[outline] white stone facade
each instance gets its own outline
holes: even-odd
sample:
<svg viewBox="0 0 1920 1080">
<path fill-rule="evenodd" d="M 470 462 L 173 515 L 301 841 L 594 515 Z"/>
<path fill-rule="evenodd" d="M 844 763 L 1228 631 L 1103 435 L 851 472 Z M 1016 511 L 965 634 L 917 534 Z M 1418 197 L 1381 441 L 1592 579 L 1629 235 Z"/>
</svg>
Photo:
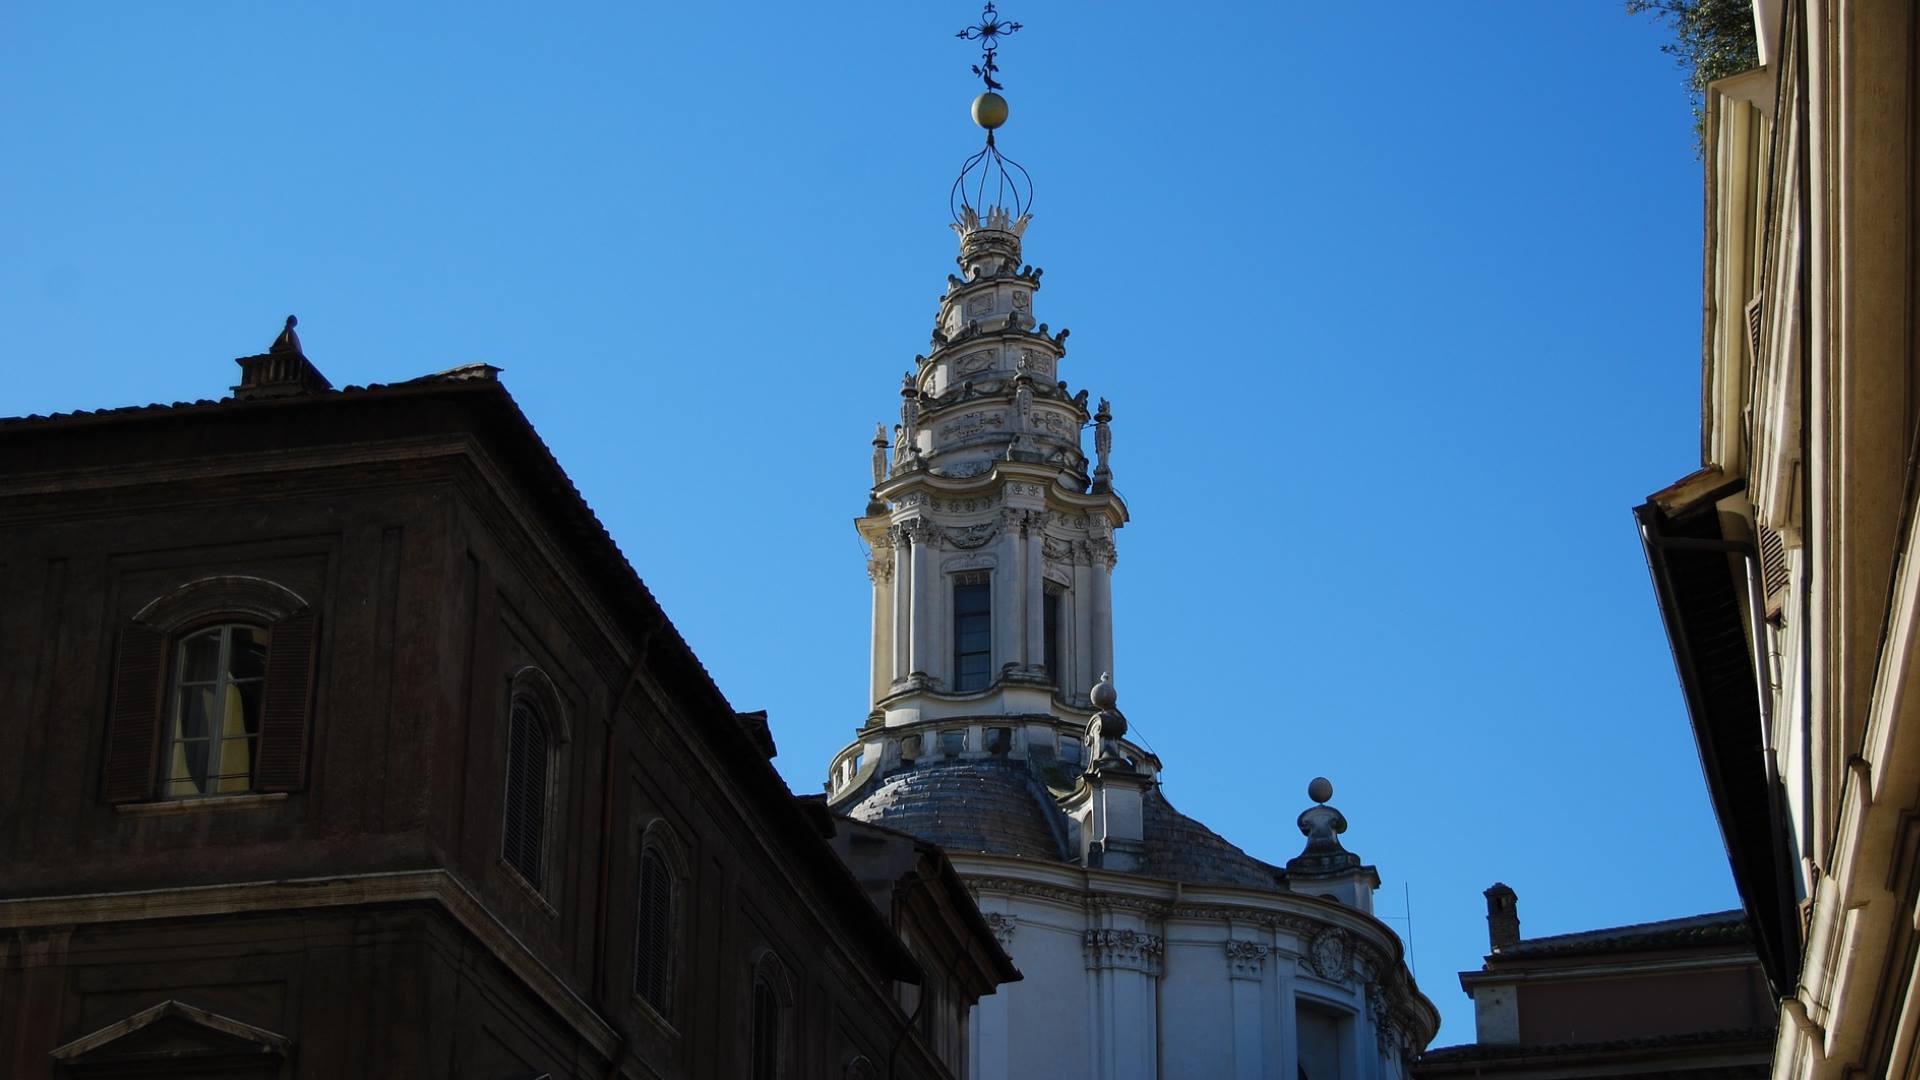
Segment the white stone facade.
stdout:
<svg viewBox="0 0 1920 1080">
<path fill-rule="evenodd" d="M 1381 980 L 1400 964 L 1398 944 L 1378 921 L 1312 897 L 1237 889 L 1185 888 L 1172 882 L 991 856 L 962 856 L 954 859 L 1025 977 L 976 1005 L 972 1026 L 971 1075 L 979 1080 L 1010 1080 L 1030 1076 L 1182 1080 L 1292 1080 L 1302 1074 L 1344 1080 L 1404 1077 L 1406 1057 L 1431 1035 L 1434 1021 L 1423 998 L 1390 1005 Z M 1301 1017 L 1318 1026 L 1333 1037 L 1303 1041 Z"/>
</svg>

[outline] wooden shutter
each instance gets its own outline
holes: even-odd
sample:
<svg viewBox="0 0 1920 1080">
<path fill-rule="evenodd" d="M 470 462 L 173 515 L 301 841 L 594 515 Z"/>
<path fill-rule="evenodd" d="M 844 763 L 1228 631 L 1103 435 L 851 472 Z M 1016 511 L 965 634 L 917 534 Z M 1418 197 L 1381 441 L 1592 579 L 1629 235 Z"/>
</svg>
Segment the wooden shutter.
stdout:
<svg viewBox="0 0 1920 1080">
<path fill-rule="evenodd" d="M 148 799 L 152 794 L 155 748 L 160 734 L 166 639 L 161 632 L 134 622 L 121 629 L 105 758 L 103 798 L 112 804 Z"/>
<path fill-rule="evenodd" d="M 542 856 L 549 744 L 545 724 L 530 707 L 516 701 L 510 716 L 505 812 L 503 827 L 503 857 L 533 886 L 542 888 Z"/>
<path fill-rule="evenodd" d="M 752 1080 L 779 1080 L 781 1068 L 780 1025 L 780 1006 L 774 991 L 764 979 L 756 978 L 752 988 L 750 1059 L 750 1073 Z"/>
<path fill-rule="evenodd" d="M 666 861 L 656 849 L 648 848 L 642 855 L 638 903 L 637 936 L 635 955 L 635 991 L 664 1016 L 668 1015 L 669 1004 L 673 894 L 674 882 Z"/>
<path fill-rule="evenodd" d="M 1782 535 L 1761 523 L 1759 527 L 1760 542 L 1759 549 L 1766 606 L 1768 615 L 1776 614 L 1780 611 L 1790 580 L 1790 572 Z"/>
<path fill-rule="evenodd" d="M 1756 294 L 1746 306 L 1745 315 L 1751 361 L 1756 366 L 1760 363 L 1762 348 L 1762 322 L 1764 310 L 1764 294 Z"/>
<path fill-rule="evenodd" d="M 261 792 L 292 791 L 303 786 L 307 765 L 309 730 L 317 640 L 317 618 L 309 608 L 271 624 L 265 671 L 254 782 L 254 789 Z"/>
</svg>

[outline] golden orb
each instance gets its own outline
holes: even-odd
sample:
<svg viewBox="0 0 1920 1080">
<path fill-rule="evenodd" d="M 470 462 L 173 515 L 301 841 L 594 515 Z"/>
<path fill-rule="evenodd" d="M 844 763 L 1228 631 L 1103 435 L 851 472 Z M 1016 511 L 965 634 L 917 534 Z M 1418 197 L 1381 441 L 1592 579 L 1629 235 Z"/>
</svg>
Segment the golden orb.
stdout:
<svg viewBox="0 0 1920 1080">
<path fill-rule="evenodd" d="M 994 91 L 985 91 L 972 102 L 971 111 L 974 122 L 983 129 L 993 130 L 1003 125 L 1008 118 L 1009 108 L 1006 99 Z"/>
</svg>

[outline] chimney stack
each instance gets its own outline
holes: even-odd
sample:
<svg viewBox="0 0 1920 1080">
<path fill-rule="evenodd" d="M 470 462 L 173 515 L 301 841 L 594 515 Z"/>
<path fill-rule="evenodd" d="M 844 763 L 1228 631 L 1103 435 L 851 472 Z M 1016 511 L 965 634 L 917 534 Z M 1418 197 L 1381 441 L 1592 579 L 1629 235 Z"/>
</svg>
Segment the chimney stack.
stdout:
<svg viewBox="0 0 1920 1080">
<path fill-rule="evenodd" d="M 1517 910 L 1517 895 L 1512 888 L 1503 883 L 1497 882 L 1483 893 L 1487 900 L 1490 950 L 1496 952 L 1517 944 L 1520 938 Z"/>
<path fill-rule="evenodd" d="M 325 392 L 331 389 L 330 381 L 306 358 L 296 330 L 297 318 L 288 315 L 282 332 L 265 353 L 236 359 L 242 371 L 240 384 L 233 388 L 236 397 L 245 400 Z"/>
</svg>

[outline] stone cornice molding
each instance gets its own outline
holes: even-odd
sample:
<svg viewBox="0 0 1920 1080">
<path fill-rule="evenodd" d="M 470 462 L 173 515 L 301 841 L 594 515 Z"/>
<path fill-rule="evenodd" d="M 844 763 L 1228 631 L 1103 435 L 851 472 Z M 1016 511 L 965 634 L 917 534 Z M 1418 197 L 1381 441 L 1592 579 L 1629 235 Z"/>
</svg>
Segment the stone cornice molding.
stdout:
<svg viewBox="0 0 1920 1080">
<path fill-rule="evenodd" d="M 621 1041 L 619 1034 L 502 923 L 466 885 L 446 869 L 434 869 L 241 883 L 0 900 L 0 929 L 85 925 L 323 908 L 422 902 L 439 906 L 605 1058 L 614 1054 Z"/>
<path fill-rule="evenodd" d="M 1161 972 L 1164 943 L 1159 936 L 1136 930 L 1090 929 L 1084 932 L 1083 943 L 1087 971 L 1129 970 L 1157 977 Z"/>
<path fill-rule="evenodd" d="M 1130 519 L 1125 502 L 1112 492 L 1086 493 L 1066 483 L 1061 468 L 1050 465 L 999 459 L 987 471 L 967 477 L 942 476 L 923 470 L 895 474 L 873 492 L 873 497 L 897 509 L 925 505 L 934 498 L 975 497 L 999 499 L 1018 485 L 1017 495 L 1044 499 L 1048 508 L 1075 515 L 1103 514 L 1106 529 L 1122 526 Z"/>
<path fill-rule="evenodd" d="M 1008 325 L 1002 317 L 1000 326 L 982 329 L 976 321 L 963 323 L 954 334 L 936 340 L 923 362 L 923 367 L 950 360 L 950 354 L 967 352 L 985 345 L 1038 347 L 1052 353 L 1056 363 L 1066 355 L 1065 340 L 1070 333 L 1064 329 L 1056 334 L 1047 333 L 1048 327 L 1043 325 L 1029 326 Z"/>
<path fill-rule="evenodd" d="M 1425 1043 L 1411 1033 L 1425 1032 L 1428 1039 L 1438 1027 L 1438 1012 L 1416 988 L 1388 931 L 1364 914 L 1343 908 L 1325 913 L 1334 918 L 1228 902 L 1179 901 L 1136 893 L 1102 893 L 1092 873 L 1074 868 L 1061 868 L 1086 876 L 1087 885 L 1079 889 L 1067 884 L 1003 876 L 982 876 L 962 864 L 961 873 L 973 895 L 991 894 L 1039 900 L 1090 913 L 1120 911 L 1133 913 L 1151 923 L 1172 920 L 1206 921 L 1254 926 L 1279 934 L 1291 934 L 1298 943 L 1296 950 L 1284 938 L 1276 941 L 1268 955 L 1293 959 L 1302 971 L 1327 979 L 1314 965 L 1312 946 L 1318 938 L 1333 935 L 1344 949 L 1348 967 L 1343 979 L 1328 979 L 1358 989 L 1369 983 L 1378 983 L 1390 1013 L 1401 1019 L 1404 1052 L 1414 1052 Z M 1329 952 L 1323 961 L 1329 970 L 1338 971 L 1339 958 Z M 963 856 L 955 862 L 970 864 L 976 860 Z M 1349 921 L 1361 919 L 1367 922 L 1348 926 Z"/>
</svg>

